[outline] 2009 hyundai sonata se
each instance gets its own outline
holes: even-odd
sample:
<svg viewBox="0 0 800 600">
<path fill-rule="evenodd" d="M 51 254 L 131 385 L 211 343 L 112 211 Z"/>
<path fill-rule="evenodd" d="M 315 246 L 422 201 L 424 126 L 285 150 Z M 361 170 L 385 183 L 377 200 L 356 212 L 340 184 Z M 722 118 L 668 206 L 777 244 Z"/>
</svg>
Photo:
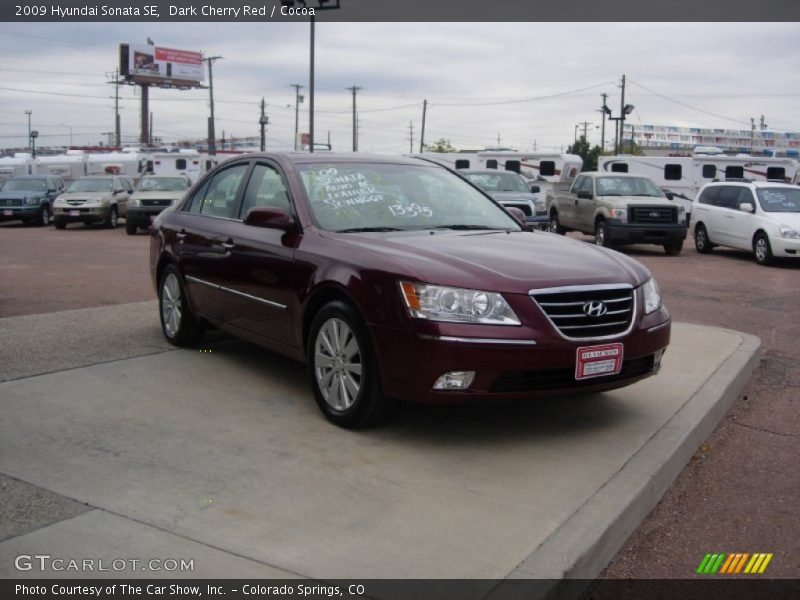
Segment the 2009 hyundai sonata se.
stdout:
<svg viewBox="0 0 800 600">
<path fill-rule="evenodd" d="M 500 205 L 464 179 L 443 167 L 416 159 L 385 156 L 289 153 L 244 155 L 221 164 L 196 183 L 183 200 L 161 214 L 153 223 L 150 262 L 165 337 L 175 345 L 195 344 L 210 325 L 307 363 L 313 393 L 324 415 L 339 426 L 354 427 L 375 423 L 389 415 L 397 401 L 444 402 L 521 398 L 542 394 L 600 391 L 624 386 L 656 373 L 670 336 L 670 318 L 661 301 L 658 286 L 645 267 L 620 253 L 551 234 L 525 231 Z"/>
</svg>

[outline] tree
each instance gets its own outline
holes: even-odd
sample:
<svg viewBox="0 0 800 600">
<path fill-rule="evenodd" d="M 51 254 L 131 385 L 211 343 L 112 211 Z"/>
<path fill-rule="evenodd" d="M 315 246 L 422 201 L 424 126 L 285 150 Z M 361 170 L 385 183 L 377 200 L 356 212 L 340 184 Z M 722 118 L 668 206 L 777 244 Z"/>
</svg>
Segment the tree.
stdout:
<svg viewBox="0 0 800 600">
<path fill-rule="evenodd" d="M 431 152 L 444 153 L 453 153 L 458 151 L 455 147 L 451 145 L 450 140 L 443 138 L 437 140 L 431 144 L 425 144 L 424 147 L 425 151 Z"/>
<path fill-rule="evenodd" d="M 601 153 L 601 148 L 597 145 L 591 147 L 585 136 L 581 135 L 577 142 L 567 148 L 567 153 L 579 155 L 583 160 L 583 171 L 593 171 L 597 169 L 598 157 Z"/>
</svg>

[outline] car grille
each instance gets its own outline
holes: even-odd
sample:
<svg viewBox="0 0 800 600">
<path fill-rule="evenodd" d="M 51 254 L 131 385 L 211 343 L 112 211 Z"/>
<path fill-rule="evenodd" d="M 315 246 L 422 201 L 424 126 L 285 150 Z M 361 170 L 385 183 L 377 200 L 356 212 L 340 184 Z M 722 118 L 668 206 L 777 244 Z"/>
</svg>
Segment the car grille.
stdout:
<svg viewBox="0 0 800 600">
<path fill-rule="evenodd" d="M 4 206 L 17 207 L 22 206 L 23 202 L 22 199 L 0 199 L 0 204 Z"/>
<path fill-rule="evenodd" d="M 677 209 L 673 206 L 635 206 L 629 208 L 629 212 L 628 219 L 629 223 L 650 224 L 677 223 Z"/>
<path fill-rule="evenodd" d="M 71 206 L 78 206 L 82 205 L 86 203 L 86 200 L 80 199 L 70 199 L 65 202 Z"/>
<path fill-rule="evenodd" d="M 523 203 L 503 202 L 503 206 L 507 207 L 514 207 L 519 209 L 527 216 L 532 216 L 531 206 L 527 203 Z"/>
<path fill-rule="evenodd" d="M 579 286 L 540 290 L 532 290 L 530 294 L 552 323 L 564 337 L 575 339 L 606 338 L 616 337 L 626 332 L 631 325 L 635 309 L 635 291 L 628 285 L 610 286 Z"/>
<path fill-rule="evenodd" d="M 512 371 L 504 373 L 493 382 L 490 388 L 490 392 L 524 392 L 542 390 L 585 387 L 637 378 L 647 375 L 654 370 L 654 355 L 648 356 L 624 360 L 620 373 L 616 374 L 587 379 L 576 380 L 574 367 L 547 369 Z"/>
<path fill-rule="evenodd" d="M 167 199 L 142 199 L 141 202 L 142 206 L 155 207 L 166 207 L 171 204 L 171 200 Z"/>
</svg>

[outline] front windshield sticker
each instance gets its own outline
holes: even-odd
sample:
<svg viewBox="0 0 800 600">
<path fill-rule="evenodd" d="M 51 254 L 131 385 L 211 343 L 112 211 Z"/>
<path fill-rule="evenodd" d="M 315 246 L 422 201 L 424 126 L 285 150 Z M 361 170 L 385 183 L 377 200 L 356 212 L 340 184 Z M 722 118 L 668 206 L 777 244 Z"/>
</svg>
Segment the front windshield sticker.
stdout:
<svg viewBox="0 0 800 600">
<path fill-rule="evenodd" d="M 330 207 L 339 210 L 359 205 L 383 202 L 385 197 L 376 190 L 375 186 L 370 183 L 364 174 L 356 171 L 341 175 L 336 168 L 321 169 L 316 174 L 318 178 L 316 183 L 323 187 L 326 197 L 321 201 Z"/>
<path fill-rule="evenodd" d="M 390 213 L 395 216 L 405 216 L 411 218 L 418 216 L 430 217 L 434 216 L 432 210 L 426 206 L 421 206 L 416 203 L 412 203 L 407 206 L 400 205 L 398 204 L 389 206 Z"/>
</svg>

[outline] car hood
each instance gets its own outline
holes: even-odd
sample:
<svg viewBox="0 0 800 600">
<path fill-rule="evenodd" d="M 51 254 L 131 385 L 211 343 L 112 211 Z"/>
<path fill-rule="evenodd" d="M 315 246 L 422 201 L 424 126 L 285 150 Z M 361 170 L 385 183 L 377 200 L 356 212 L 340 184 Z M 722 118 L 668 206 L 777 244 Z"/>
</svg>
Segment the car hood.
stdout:
<svg viewBox="0 0 800 600">
<path fill-rule="evenodd" d="M 613 202 L 627 206 L 679 206 L 678 204 L 665 198 L 649 196 L 599 196 L 596 198 L 600 201 L 606 201 Z"/>
<path fill-rule="evenodd" d="M 492 192 L 490 195 L 496 200 L 501 202 L 508 201 L 525 201 L 536 202 L 537 196 L 531 193 L 513 192 Z"/>
<path fill-rule="evenodd" d="M 770 212 L 768 213 L 764 213 L 769 219 L 771 221 L 777 225 L 784 224 L 789 226 L 797 230 L 800 230 L 800 213 L 776 212 Z"/>
<path fill-rule="evenodd" d="M 109 200 L 112 198 L 112 194 L 108 192 L 69 192 L 67 193 L 63 193 L 58 196 L 58 200 L 63 200 L 67 201 L 72 199 L 85 200 L 92 200 L 99 197 L 102 200 Z"/>
<path fill-rule="evenodd" d="M 339 234 L 324 231 L 323 236 L 360 248 L 373 260 L 379 259 L 381 263 L 393 263 L 398 275 L 410 277 L 429 283 L 510 293 L 527 294 L 531 289 L 579 284 L 627 283 L 637 287 L 651 275 L 643 265 L 618 252 L 554 234 L 535 232 L 481 232 L 421 231 L 417 232 L 363 233 Z"/>
<path fill-rule="evenodd" d="M 28 191 L 10 191 L 6 192 L 0 191 L 0 199 L 11 199 L 40 198 L 44 196 L 46 192 Z"/>
<path fill-rule="evenodd" d="M 182 191 L 136 191 L 132 197 L 139 200 L 146 199 L 167 199 L 174 200 L 182 198 L 186 191 L 186 190 Z"/>
</svg>

